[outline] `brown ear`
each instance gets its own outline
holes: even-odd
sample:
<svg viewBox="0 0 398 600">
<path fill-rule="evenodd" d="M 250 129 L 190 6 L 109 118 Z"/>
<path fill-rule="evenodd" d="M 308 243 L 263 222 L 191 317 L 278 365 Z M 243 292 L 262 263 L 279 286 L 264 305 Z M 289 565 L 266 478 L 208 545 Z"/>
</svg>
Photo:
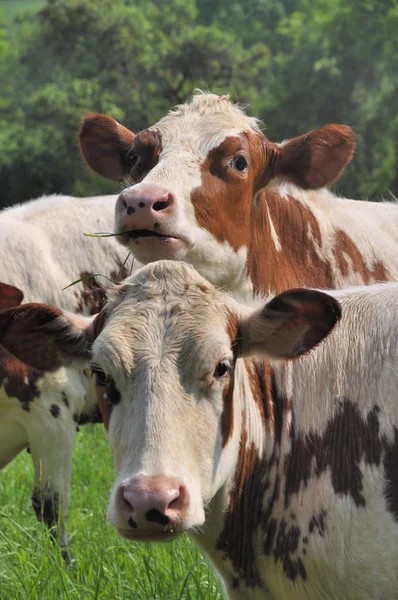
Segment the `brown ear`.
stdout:
<svg viewBox="0 0 398 600">
<path fill-rule="evenodd" d="M 6 310 L 14 306 L 17 306 L 21 304 L 23 299 L 23 292 L 17 288 L 13 286 L 0 282 L 0 311 Z"/>
<path fill-rule="evenodd" d="M 57 308 L 43 304 L 37 304 L 31 303 L 12 308 L 0 314 L 0 345 L 16 358 L 33 368 L 45 371 L 53 371 L 75 359 L 88 357 L 89 342 L 86 334 L 91 323 L 79 317 L 65 314 Z"/>
<path fill-rule="evenodd" d="M 88 165 L 96 172 L 105 177 L 115 180 L 123 178 L 128 172 L 127 157 L 128 152 L 134 142 L 135 134 L 109 116 L 101 114 L 90 114 L 82 121 L 79 136 L 79 143 L 81 152 Z"/>
<path fill-rule="evenodd" d="M 264 355 L 271 358 L 294 358 L 307 352 L 325 338 L 339 320 L 341 316 L 341 309 L 339 303 L 331 296 L 319 291 L 303 289 L 292 289 L 277 295 L 260 310 L 254 312 L 247 318 L 240 323 L 241 347 L 242 356 L 251 355 Z"/>
<path fill-rule="evenodd" d="M 290 181 L 304 189 L 317 189 L 331 184 L 338 179 L 345 167 L 351 161 L 354 151 L 354 134 L 349 126 L 332 124 L 324 126 L 305 135 L 291 139 L 284 145 L 277 147 L 272 177 L 281 177 Z"/>
</svg>

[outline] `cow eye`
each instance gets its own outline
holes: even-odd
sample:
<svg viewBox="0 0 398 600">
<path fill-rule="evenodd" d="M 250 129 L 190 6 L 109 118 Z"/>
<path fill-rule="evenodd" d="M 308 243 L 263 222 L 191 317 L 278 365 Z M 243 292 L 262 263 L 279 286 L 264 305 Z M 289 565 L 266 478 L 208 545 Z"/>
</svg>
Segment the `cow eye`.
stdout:
<svg viewBox="0 0 398 600">
<path fill-rule="evenodd" d="M 229 361 L 224 360 L 226 361 L 221 361 L 216 367 L 214 371 L 214 378 L 218 379 L 224 377 L 228 372 L 230 368 L 230 365 Z"/>
<path fill-rule="evenodd" d="M 108 379 L 106 375 L 98 366 L 92 364 L 91 369 L 93 376 L 95 376 L 96 380 L 96 385 L 100 386 L 104 386 L 108 384 Z"/>
<path fill-rule="evenodd" d="M 238 156 L 233 160 L 232 165 L 235 169 L 241 172 L 243 172 L 247 170 L 248 164 L 247 160 L 242 156 Z"/>
<path fill-rule="evenodd" d="M 136 164 L 137 163 L 139 158 L 137 153 L 134 151 L 133 151 L 129 153 L 128 159 L 130 168 L 133 168 Z"/>
</svg>

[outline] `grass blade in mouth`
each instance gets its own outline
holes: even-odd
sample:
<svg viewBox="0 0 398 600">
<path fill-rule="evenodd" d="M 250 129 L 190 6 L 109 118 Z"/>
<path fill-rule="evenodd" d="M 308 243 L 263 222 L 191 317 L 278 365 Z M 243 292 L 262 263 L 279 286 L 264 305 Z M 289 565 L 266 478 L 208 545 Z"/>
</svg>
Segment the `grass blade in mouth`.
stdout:
<svg viewBox="0 0 398 600">
<path fill-rule="evenodd" d="M 103 232 L 99 232 L 97 233 L 83 233 L 84 236 L 97 238 L 108 237 L 121 236 L 128 235 L 129 232 L 121 232 L 111 233 Z"/>
</svg>

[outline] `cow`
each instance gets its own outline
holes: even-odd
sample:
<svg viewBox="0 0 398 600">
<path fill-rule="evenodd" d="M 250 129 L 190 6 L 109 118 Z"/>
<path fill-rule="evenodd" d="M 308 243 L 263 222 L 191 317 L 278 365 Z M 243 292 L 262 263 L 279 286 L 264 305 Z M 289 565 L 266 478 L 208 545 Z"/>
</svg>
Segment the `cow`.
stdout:
<svg viewBox="0 0 398 600">
<path fill-rule="evenodd" d="M 249 305 L 213 286 L 186 263 L 159 261 L 144 267 L 110 293 L 109 303 L 88 327 L 69 320 L 68 356 L 87 354 L 97 379 L 97 393 L 114 458 L 116 475 L 107 515 L 122 536 L 132 541 L 170 541 L 186 531 L 210 559 L 230 600 L 291 600 L 327 598 L 351 600 L 398 598 L 398 413 L 396 409 L 398 334 L 398 283 L 377 284 L 326 293 L 301 289 L 286 291 L 266 301 L 257 299 Z M 64 335 L 67 318 L 50 320 L 53 310 L 49 308 L 49 322 L 37 331 L 61 357 L 66 348 L 54 335 L 60 326 Z"/>
<path fill-rule="evenodd" d="M 78 315 L 94 315 L 100 311 L 106 300 L 105 289 L 126 276 L 134 266 L 132 258 L 125 262 L 128 252 L 112 238 L 92 239 L 82 234 L 99 232 L 112 233 L 114 206 L 117 196 L 82 198 L 55 195 L 41 198 L 2 210 L 0 214 L 0 279 L 12 285 L 0 284 L 0 311 L 25 301 L 50 304 Z M 96 402 L 90 371 L 74 363 L 60 366 L 58 357 L 48 352 L 45 365 L 37 367 L 30 357 L 37 351 L 43 352 L 47 349 L 40 342 L 26 350 L 26 360 L 16 357 L 13 345 L 7 349 L 2 344 L 7 332 L 0 329 L 0 469 L 7 464 L 24 448 L 30 449 L 34 466 L 34 477 L 32 503 L 36 513 L 50 528 L 59 523 L 59 537 L 63 555 L 67 558 L 67 538 L 65 523 L 67 515 L 74 443 L 77 427 L 88 422 L 102 422 Z M 24 341 L 25 322 L 19 321 L 21 344 L 30 344 L 29 333 Z M 81 282 L 66 289 L 69 284 L 81 278 Z"/>
<path fill-rule="evenodd" d="M 137 269 L 138 263 L 131 258 L 125 263 L 128 251 L 117 243 L 113 237 L 98 239 L 84 236 L 84 233 L 113 233 L 114 207 L 117 195 L 80 198 L 58 195 L 52 195 L 29 201 L 0 211 L 0 280 L 19 288 L 23 292 L 25 302 L 43 302 L 77 314 L 92 315 L 100 311 L 105 301 L 105 290 L 113 281 L 125 279 L 133 266 Z M 70 284 L 79 279 L 84 279 L 79 283 L 64 290 Z"/>
<path fill-rule="evenodd" d="M 154 125 L 135 135 L 108 115 L 90 114 L 83 120 L 79 136 L 82 155 L 91 168 L 105 177 L 127 182 L 115 205 L 115 229 L 119 240 L 143 263 L 161 259 L 186 260 L 216 286 L 245 293 L 277 293 L 293 287 L 342 288 L 347 284 L 356 285 L 398 279 L 398 206 L 391 202 L 374 203 L 339 198 L 325 188 L 336 181 L 353 156 L 354 136 L 351 127 L 331 124 L 279 144 L 269 141 L 261 131 L 259 121 L 248 116 L 226 96 L 199 93 L 188 103 L 178 106 Z"/>
<path fill-rule="evenodd" d="M 12 286 L 0 282 L 0 326 L 0 470 L 9 464 L 22 450 L 29 449 L 34 467 L 32 502 L 37 518 L 43 521 L 49 528 L 58 527 L 52 531 L 53 536 L 59 539 L 61 552 L 65 560 L 69 559 L 65 524 L 68 510 L 73 451 L 76 430 L 79 424 L 102 421 L 98 406 L 93 379 L 85 359 L 71 356 L 61 360 L 58 352 L 54 352 L 38 332 L 56 318 L 60 324 L 65 317 L 59 309 L 39 304 L 27 304 L 20 306 L 23 298 L 23 292 Z M 86 325 L 90 320 L 70 313 L 67 317 L 68 321 Z M 54 333 L 57 341 L 63 340 L 67 347 L 68 341 L 67 329 Z"/>
</svg>

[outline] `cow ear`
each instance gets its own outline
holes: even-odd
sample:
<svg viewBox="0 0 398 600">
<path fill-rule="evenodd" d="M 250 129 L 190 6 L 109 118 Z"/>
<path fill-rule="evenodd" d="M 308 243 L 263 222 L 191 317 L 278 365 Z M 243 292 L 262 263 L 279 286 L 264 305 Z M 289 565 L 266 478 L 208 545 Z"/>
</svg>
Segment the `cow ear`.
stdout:
<svg viewBox="0 0 398 600">
<path fill-rule="evenodd" d="M 305 135 L 294 138 L 274 148 L 275 155 L 273 161 L 273 168 L 272 177 L 278 177 L 292 182 L 303 189 L 317 189 L 331 184 L 338 179 L 345 167 L 351 161 L 354 151 L 354 134 L 349 126 L 332 124 L 324 126 Z"/>
<path fill-rule="evenodd" d="M 23 292 L 17 288 L 13 286 L 0 282 L 0 311 L 6 310 L 14 306 L 17 306 L 21 304 L 23 299 Z"/>
<path fill-rule="evenodd" d="M 129 172 L 127 157 L 130 149 L 134 142 L 135 134 L 109 116 L 101 114 L 90 114 L 82 121 L 79 136 L 79 143 L 81 152 L 88 165 L 96 172 L 105 177 L 115 180 L 123 178 Z"/>
<path fill-rule="evenodd" d="M 294 289 L 279 294 L 259 310 L 255 311 L 244 320 L 240 322 L 240 356 L 256 355 L 280 359 L 294 358 L 307 352 L 325 338 L 339 320 L 341 316 L 340 304 L 332 297 L 325 293 L 312 290 Z"/>
<path fill-rule="evenodd" d="M 92 319 L 87 319 L 63 312 L 57 308 L 43 304 L 36 304 L 32 303 L 19 306 L 0 313 L 0 345 L 15 357 L 24 363 L 34 368 L 45 371 L 52 371 L 77 359 L 88 358 L 90 345 L 90 336 L 92 336 Z"/>
</svg>

